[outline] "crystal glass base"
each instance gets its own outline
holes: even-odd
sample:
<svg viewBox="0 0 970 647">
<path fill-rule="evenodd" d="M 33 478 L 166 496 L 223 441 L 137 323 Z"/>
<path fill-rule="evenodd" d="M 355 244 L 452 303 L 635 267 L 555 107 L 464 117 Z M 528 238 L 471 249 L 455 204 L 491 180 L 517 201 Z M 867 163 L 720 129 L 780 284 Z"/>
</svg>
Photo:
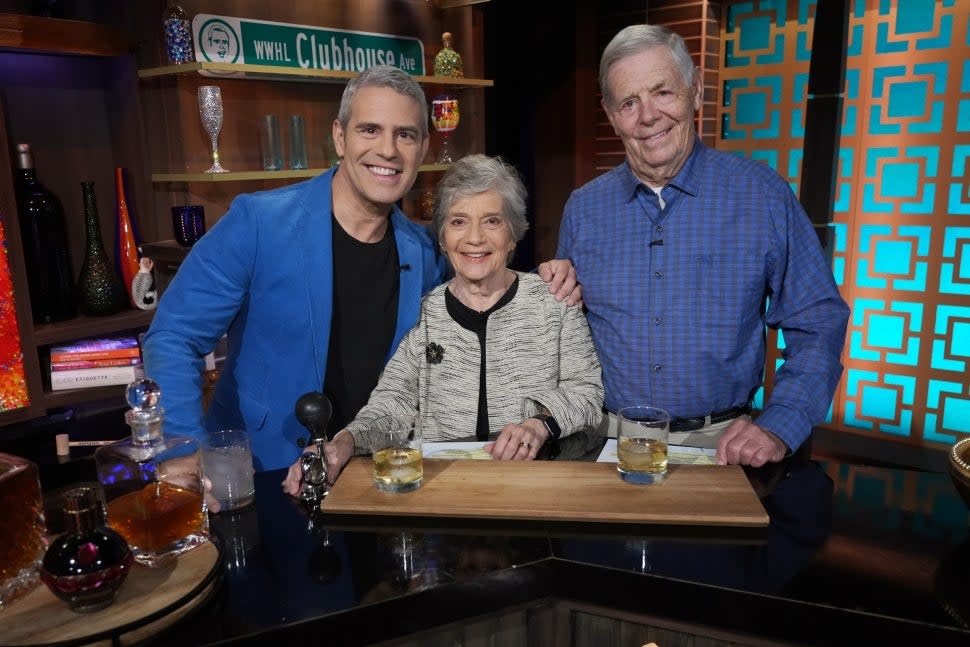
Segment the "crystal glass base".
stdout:
<svg viewBox="0 0 970 647">
<path fill-rule="evenodd" d="M 143 550 L 136 546 L 132 546 L 135 561 L 149 567 L 155 567 L 165 563 L 181 554 L 206 542 L 209 538 L 207 533 L 194 533 L 168 545 L 160 551 L 151 552 Z"/>
<path fill-rule="evenodd" d="M 442 142 L 442 146 L 436 163 L 439 164 L 450 164 L 454 162 L 453 157 L 449 147 L 447 139 Z"/>
<path fill-rule="evenodd" d="M 635 484 L 653 484 L 661 482 L 666 478 L 667 472 L 659 473 L 638 472 L 618 470 L 621 479 L 627 482 Z"/>
<path fill-rule="evenodd" d="M 0 582 L 0 613 L 20 596 L 30 591 L 38 582 L 38 573 L 36 564 L 40 562 L 43 553 L 42 550 L 36 559 L 36 563 L 30 566 L 22 569 L 15 575 Z"/>
<path fill-rule="evenodd" d="M 401 484 L 384 483 L 377 480 L 374 485 L 381 491 L 395 493 L 402 493 L 414 491 L 422 485 L 423 479 L 418 479 L 409 483 Z"/>
<path fill-rule="evenodd" d="M 223 168 L 217 161 L 208 169 L 203 172 L 206 173 L 228 173 L 230 170 Z"/>
</svg>

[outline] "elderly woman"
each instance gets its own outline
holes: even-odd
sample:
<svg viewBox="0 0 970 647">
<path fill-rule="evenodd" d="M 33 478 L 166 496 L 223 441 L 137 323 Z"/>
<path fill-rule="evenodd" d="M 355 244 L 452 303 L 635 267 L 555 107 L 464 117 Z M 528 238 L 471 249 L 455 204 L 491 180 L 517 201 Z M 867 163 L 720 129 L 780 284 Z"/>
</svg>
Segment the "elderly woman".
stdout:
<svg viewBox="0 0 970 647">
<path fill-rule="evenodd" d="M 370 420 L 386 414 L 420 414 L 424 441 L 468 440 L 475 436 L 496 459 L 532 460 L 545 441 L 600 422 L 603 397 L 600 366 L 583 311 L 556 301 L 538 275 L 515 272 L 506 267 L 528 226 L 525 216 L 527 193 L 516 170 L 500 159 L 471 154 L 451 166 L 438 185 L 431 231 L 454 270 L 454 278 L 425 295 L 418 323 L 406 334 L 360 413 L 326 447 L 328 473 L 334 478 L 354 453 L 367 453 L 366 432 Z M 287 480 L 299 484 L 299 464 L 292 466 Z"/>
</svg>

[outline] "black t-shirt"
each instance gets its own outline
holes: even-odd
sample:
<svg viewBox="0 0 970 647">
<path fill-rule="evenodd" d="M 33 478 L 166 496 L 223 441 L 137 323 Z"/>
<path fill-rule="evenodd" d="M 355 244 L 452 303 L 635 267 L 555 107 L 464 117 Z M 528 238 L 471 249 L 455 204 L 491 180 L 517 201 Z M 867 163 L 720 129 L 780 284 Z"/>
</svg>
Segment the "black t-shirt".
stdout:
<svg viewBox="0 0 970 647">
<path fill-rule="evenodd" d="M 324 389 L 333 406 L 333 414 L 328 427 L 328 437 L 332 436 L 350 422 L 367 401 L 381 374 L 396 328 L 399 292 L 399 260 L 391 223 L 382 239 L 374 244 L 361 242 L 348 235 L 332 215 L 333 263 L 333 311 Z"/>
</svg>

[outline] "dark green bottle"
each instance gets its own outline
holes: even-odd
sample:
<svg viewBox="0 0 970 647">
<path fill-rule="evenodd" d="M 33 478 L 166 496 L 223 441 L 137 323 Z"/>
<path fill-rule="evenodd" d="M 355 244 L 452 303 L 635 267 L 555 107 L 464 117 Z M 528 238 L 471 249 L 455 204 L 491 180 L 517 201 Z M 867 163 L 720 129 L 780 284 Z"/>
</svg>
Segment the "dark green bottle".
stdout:
<svg viewBox="0 0 970 647">
<path fill-rule="evenodd" d="M 80 310 L 86 315 L 101 316 L 114 314 L 122 310 L 128 303 L 127 292 L 121 280 L 105 250 L 101 234 L 93 182 L 82 182 L 86 236 L 85 256 L 78 282 L 78 299 Z"/>
<path fill-rule="evenodd" d="M 15 189 L 33 319 L 35 323 L 48 323 L 73 318 L 76 314 L 75 287 L 69 252 L 68 236 L 61 203 L 53 193 L 37 180 L 32 153 L 28 143 L 17 144 L 15 162 Z"/>
</svg>

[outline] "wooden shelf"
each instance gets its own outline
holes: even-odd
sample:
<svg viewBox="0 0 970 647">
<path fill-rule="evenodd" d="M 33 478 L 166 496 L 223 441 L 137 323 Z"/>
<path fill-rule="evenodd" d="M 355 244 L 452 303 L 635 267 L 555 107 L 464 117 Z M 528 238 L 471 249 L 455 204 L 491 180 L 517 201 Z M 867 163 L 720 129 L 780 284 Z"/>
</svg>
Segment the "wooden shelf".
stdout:
<svg viewBox="0 0 970 647">
<path fill-rule="evenodd" d="M 345 83 L 358 74 L 353 72 L 242 64 L 205 62 L 194 62 L 183 64 L 141 69 L 137 75 L 143 79 L 192 73 L 208 72 L 215 76 L 230 79 L 244 79 L 333 83 Z M 425 85 L 448 86 L 456 89 L 490 87 L 494 86 L 494 81 L 486 79 L 441 77 L 435 76 L 413 76 L 417 82 Z"/>
<path fill-rule="evenodd" d="M 220 173 L 153 173 L 151 178 L 153 183 L 183 182 L 238 182 L 272 180 L 283 180 L 307 178 L 311 178 L 326 172 L 330 168 L 318 168 L 314 169 L 285 170 L 277 171 L 247 171 Z M 427 164 L 420 167 L 420 172 L 443 172 L 451 165 L 445 164 Z"/>
<path fill-rule="evenodd" d="M 154 310 L 129 309 L 114 315 L 99 317 L 90 317 L 81 315 L 69 320 L 48 324 L 42 324 L 34 326 L 34 344 L 38 347 L 68 341 L 105 334 L 111 334 L 121 331 L 146 327 L 150 324 L 154 315 Z"/>
<path fill-rule="evenodd" d="M 462 7 L 477 4 L 483 4 L 491 0 L 437 0 L 437 6 L 442 9 L 446 9 Z"/>
<path fill-rule="evenodd" d="M 44 408 L 48 409 L 72 406 L 97 400 L 105 400 L 117 397 L 119 405 L 124 403 L 126 385 L 117 385 L 115 386 L 105 386 L 56 391 L 44 391 L 41 399 Z"/>
<path fill-rule="evenodd" d="M 0 13 L 0 48 L 32 51 L 49 53 L 112 57 L 128 54 L 128 38 L 125 33 L 115 28 L 95 23 L 7 13 Z"/>
</svg>

